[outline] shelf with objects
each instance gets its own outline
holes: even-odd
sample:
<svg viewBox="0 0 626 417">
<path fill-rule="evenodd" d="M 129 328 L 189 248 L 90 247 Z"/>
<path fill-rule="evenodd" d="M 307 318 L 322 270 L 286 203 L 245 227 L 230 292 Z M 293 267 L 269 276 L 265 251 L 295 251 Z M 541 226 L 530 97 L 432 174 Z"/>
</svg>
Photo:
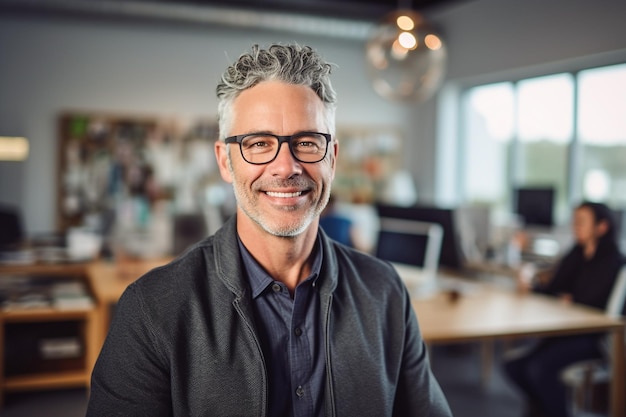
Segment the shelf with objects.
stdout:
<svg viewBox="0 0 626 417">
<path fill-rule="evenodd" d="M 103 237 L 103 250 L 113 252 L 119 249 L 132 256 L 145 259 L 169 255 L 176 249 L 173 236 L 179 217 L 194 215 L 199 218 L 211 217 L 213 229 L 222 225 L 208 214 L 216 207 L 222 209 L 225 191 L 215 192 L 215 188 L 224 188 L 213 153 L 213 146 L 217 136 L 217 124 L 214 120 L 189 119 L 160 115 L 137 115 L 129 113 L 111 113 L 96 111 L 66 111 L 58 116 L 58 164 L 56 220 L 58 232 L 83 235 L 94 232 Z"/>
<path fill-rule="evenodd" d="M 85 263 L 61 265 L 57 264 L 3 265 L 0 269 L 0 404 L 7 392 L 70 387 L 88 387 L 92 369 L 102 342 L 100 313 L 92 295 L 91 286 L 86 276 Z"/>
</svg>

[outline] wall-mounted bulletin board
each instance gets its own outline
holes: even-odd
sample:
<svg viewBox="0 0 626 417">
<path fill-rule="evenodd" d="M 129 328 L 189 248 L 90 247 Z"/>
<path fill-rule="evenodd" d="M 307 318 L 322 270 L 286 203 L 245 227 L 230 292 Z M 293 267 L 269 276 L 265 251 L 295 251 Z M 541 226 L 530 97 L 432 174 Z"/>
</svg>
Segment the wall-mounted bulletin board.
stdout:
<svg viewBox="0 0 626 417">
<path fill-rule="evenodd" d="M 204 184 L 213 180 L 217 172 L 213 154 L 213 143 L 217 136 L 217 124 L 213 122 L 199 121 L 186 128 L 174 118 L 74 111 L 61 114 L 58 119 L 59 141 L 57 192 L 57 230 L 63 231 L 76 226 L 85 226 L 93 217 L 99 221 L 106 220 L 106 214 L 119 208 L 120 202 L 131 199 L 143 203 L 134 205 L 133 220 L 141 224 L 142 218 L 149 215 L 150 205 L 159 200 L 169 200 L 181 205 L 193 205 L 196 194 Z"/>
</svg>

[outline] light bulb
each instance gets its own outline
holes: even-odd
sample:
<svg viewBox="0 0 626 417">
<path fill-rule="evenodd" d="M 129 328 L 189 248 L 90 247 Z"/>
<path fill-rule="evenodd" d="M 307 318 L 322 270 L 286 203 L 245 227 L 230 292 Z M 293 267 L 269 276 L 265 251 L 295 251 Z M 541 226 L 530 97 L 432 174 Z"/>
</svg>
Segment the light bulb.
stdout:
<svg viewBox="0 0 626 417">
<path fill-rule="evenodd" d="M 368 73 L 375 91 L 380 95 L 388 99 L 409 102 L 418 102 L 427 100 L 437 91 L 444 79 L 447 55 L 445 44 L 442 39 L 420 14 L 409 10 L 398 10 L 387 15 L 373 31 L 366 44 L 366 60 L 368 64 Z"/>
</svg>

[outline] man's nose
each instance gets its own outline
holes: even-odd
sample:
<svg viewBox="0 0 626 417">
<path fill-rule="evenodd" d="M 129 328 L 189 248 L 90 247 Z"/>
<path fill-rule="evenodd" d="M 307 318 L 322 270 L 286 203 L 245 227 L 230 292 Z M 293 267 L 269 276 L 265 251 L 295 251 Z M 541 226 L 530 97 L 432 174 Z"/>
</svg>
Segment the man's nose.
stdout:
<svg viewBox="0 0 626 417">
<path fill-rule="evenodd" d="M 295 159 L 295 158 L 291 152 L 288 142 L 284 142 L 280 144 L 280 146 L 276 158 L 270 163 L 273 174 L 282 176 L 289 177 L 302 171 L 302 167 L 299 161 Z"/>
</svg>

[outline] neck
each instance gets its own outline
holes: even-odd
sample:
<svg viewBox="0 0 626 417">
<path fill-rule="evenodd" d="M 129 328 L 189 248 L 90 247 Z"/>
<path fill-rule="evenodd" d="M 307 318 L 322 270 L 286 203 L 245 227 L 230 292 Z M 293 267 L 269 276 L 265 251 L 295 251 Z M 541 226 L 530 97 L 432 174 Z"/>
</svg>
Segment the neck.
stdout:
<svg viewBox="0 0 626 417">
<path fill-rule="evenodd" d="M 311 256 L 317 236 L 318 223 L 314 222 L 300 235 L 292 237 L 282 237 L 271 235 L 255 224 L 248 224 L 239 217 L 237 224 L 237 229 L 239 237 L 246 248 L 254 258 L 266 271 L 272 278 L 285 284 L 292 294 L 299 283 L 306 279 L 311 274 Z"/>
<path fill-rule="evenodd" d="M 586 259 L 590 259 L 595 255 L 597 248 L 597 241 L 590 241 L 592 242 L 587 242 L 583 247 L 583 252 L 584 256 Z"/>
</svg>

